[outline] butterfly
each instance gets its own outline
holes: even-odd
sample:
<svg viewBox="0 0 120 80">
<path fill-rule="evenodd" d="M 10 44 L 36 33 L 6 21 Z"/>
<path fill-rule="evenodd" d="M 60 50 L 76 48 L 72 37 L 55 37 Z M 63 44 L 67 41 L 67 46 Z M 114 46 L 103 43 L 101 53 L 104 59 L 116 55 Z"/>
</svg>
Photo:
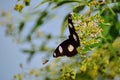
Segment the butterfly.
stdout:
<svg viewBox="0 0 120 80">
<path fill-rule="evenodd" d="M 58 58 L 56 57 L 64 56 L 71 57 L 77 54 L 77 52 L 78 54 L 77 49 L 80 45 L 79 37 L 78 36 L 76 32 L 75 31 L 75 30 L 72 19 L 72 15 L 70 13 L 68 16 L 68 26 L 70 34 L 68 39 L 62 42 L 56 49 L 53 54 L 53 57 Z"/>
</svg>

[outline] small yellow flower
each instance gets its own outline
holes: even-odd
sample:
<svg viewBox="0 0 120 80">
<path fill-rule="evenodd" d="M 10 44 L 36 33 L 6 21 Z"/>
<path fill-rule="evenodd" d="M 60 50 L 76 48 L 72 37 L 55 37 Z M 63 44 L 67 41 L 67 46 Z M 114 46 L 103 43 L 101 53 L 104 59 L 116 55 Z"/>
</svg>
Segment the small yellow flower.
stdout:
<svg viewBox="0 0 120 80">
<path fill-rule="evenodd" d="M 31 75 L 35 75 L 36 77 L 40 76 L 40 72 L 34 69 L 33 68 L 30 72 Z"/>
<path fill-rule="evenodd" d="M 86 68 L 86 64 L 85 64 L 81 66 L 80 69 L 81 72 L 85 72 L 87 67 Z"/>
<path fill-rule="evenodd" d="M 32 0 L 24 0 L 25 5 L 28 6 L 30 5 L 30 1 Z"/>
</svg>

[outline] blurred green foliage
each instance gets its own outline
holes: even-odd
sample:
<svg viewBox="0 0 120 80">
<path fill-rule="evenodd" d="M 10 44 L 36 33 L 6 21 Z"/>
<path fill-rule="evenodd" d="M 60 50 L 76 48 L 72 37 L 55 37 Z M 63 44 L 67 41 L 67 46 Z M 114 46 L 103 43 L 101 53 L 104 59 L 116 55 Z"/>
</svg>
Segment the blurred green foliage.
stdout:
<svg viewBox="0 0 120 80">
<path fill-rule="evenodd" d="M 31 48 L 29 49 L 23 49 L 22 51 L 26 53 L 30 54 L 30 56 L 28 60 L 30 61 L 33 55 L 37 52 L 41 52 L 43 51 L 47 53 L 51 52 L 55 49 L 53 48 L 48 46 L 47 43 L 48 43 L 54 39 L 61 38 L 67 27 L 67 14 L 64 20 L 61 29 L 61 35 L 58 37 L 52 36 L 51 34 L 47 34 L 39 30 L 44 22 L 51 19 L 51 16 L 55 15 L 57 13 L 51 14 L 48 13 L 53 10 L 58 10 L 62 6 L 71 5 L 71 9 L 74 13 L 73 20 L 76 25 L 75 29 L 79 36 L 80 40 L 80 44 L 81 46 L 77 49 L 79 54 L 75 56 L 70 58 L 62 57 L 57 58 L 52 61 L 52 62 L 48 64 L 46 62 L 46 67 L 45 67 L 38 69 L 31 69 L 31 70 L 24 73 L 16 74 L 14 78 L 17 80 L 23 80 L 27 78 L 29 75 L 29 77 L 33 77 L 34 75 L 35 80 L 65 80 L 119 80 L 120 78 L 120 64 L 119 66 L 120 60 L 120 2 L 116 0 L 64 0 L 44 0 L 38 4 L 35 8 L 36 9 L 40 7 L 44 4 L 48 4 L 48 7 L 43 10 L 39 11 L 35 11 L 28 15 L 30 16 L 34 16 L 34 14 L 38 14 L 39 17 L 35 19 L 35 24 L 28 35 L 23 39 L 22 40 L 23 42 L 27 42 L 31 44 Z M 6 30 L 7 35 L 11 35 L 19 40 L 21 40 L 21 35 L 25 28 L 26 21 L 22 20 L 19 23 L 19 27 L 14 27 L 16 26 L 11 23 L 9 23 L 5 26 L 7 26 L 7 32 Z M 34 39 L 41 39 L 43 38 L 45 39 L 40 46 L 36 46 L 33 42 Z M 21 7 L 21 5 L 16 4 L 15 9 L 17 11 L 22 12 L 22 10 L 26 7 Z M 24 0 L 24 2 L 26 6 L 30 5 L 30 0 Z M 50 11 L 48 8 L 52 5 L 54 5 Z M 8 14 L 4 13 L 2 13 L 3 17 L 4 17 Z M 34 36 L 35 35 L 38 37 L 34 38 Z M 24 66 L 20 68 L 24 69 Z"/>
</svg>

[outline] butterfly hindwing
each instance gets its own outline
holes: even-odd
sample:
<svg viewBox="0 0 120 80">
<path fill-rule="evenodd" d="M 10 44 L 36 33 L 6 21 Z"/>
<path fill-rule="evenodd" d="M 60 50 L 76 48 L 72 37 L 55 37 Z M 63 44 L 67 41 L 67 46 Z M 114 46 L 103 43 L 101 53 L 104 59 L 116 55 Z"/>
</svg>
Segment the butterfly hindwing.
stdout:
<svg viewBox="0 0 120 80">
<path fill-rule="evenodd" d="M 70 34 L 68 39 L 64 41 L 58 46 L 54 52 L 53 57 L 66 56 L 71 57 L 77 54 L 77 49 L 76 51 L 77 47 L 81 46 L 80 45 L 79 38 L 76 32 L 75 33 L 75 29 L 72 21 L 71 15 L 69 15 L 68 18 L 68 26 Z"/>
<path fill-rule="evenodd" d="M 68 41 L 69 43 L 69 39 L 66 40 L 59 45 L 54 52 L 53 57 L 65 56 L 65 50 L 67 43 Z"/>
<path fill-rule="evenodd" d="M 53 57 L 65 56 L 65 55 L 69 57 L 73 56 L 77 53 L 76 48 L 77 47 L 74 43 L 74 41 L 73 43 L 71 39 L 68 39 L 66 40 L 59 45 L 56 49 L 53 55 Z"/>
</svg>

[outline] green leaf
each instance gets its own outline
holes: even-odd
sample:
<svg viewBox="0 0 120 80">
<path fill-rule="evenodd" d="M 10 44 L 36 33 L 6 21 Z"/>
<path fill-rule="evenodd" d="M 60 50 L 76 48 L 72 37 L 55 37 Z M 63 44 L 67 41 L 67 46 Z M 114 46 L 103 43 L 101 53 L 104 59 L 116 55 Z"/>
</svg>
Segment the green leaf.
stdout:
<svg viewBox="0 0 120 80">
<path fill-rule="evenodd" d="M 21 33 L 24 27 L 25 23 L 23 22 L 21 22 L 19 28 L 19 33 Z"/>
<path fill-rule="evenodd" d="M 30 54 L 27 60 L 27 62 L 30 62 L 33 57 L 34 54 Z"/>
<path fill-rule="evenodd" d="M 31 49 L 30 50 L 26 49 L 25 49 L 21 51 L 25 52 L 23 53 L 29 53 L 29 56 L 27 60 L 29 63 L 33 57 L 34 53 L 35 55 L 35 50 Z"/>
<path fill-rule="evenodd" d="M 49 34 L 46 36 L 48 40 L 52 38 L 52 36 L 53 35 Z"/>
<path fill-rule="evenodd" d="M 119 32 L 120 31 L 115 28 L 117 27 L 113 25 L 113 27 L 112 25 L 109 32 L 113 40 L 113 41 L 119 36 L 120 36 Z"/>
<path fill-rule="evenodd" d="M 104 30 L 103 35 L 106 36 L 109 34 L 110 26 L 106 26 L 103 24 L 99 25 L 101 26 L 103 30 Z"/>
<path fill-rule="evenodd" d="M 77 73 L 76 76 L 76 80 L 94 80 L 92 79 L 91 78 L 87 72 L 82 72 L 84 73 L 80 72 L 82 73 Z"/>
<path fill-rule="evenodd" d="M 31 35 L 30 33 L 26 38 L 26 40 L 30 42 L 32 40 Z"/>
<path fill-rule="evenodd" d="M 44 41 L 41 46 L 40 49 L 40 51 L 48 51 L 50 49 L 46 46 L 47 42 L 48 41 Z"/>
<path fill-rule="evenodd" d="M 41 27 L 39 26 L 43 24 L 43 18 L 45 18 L 46 17 L 48 13 L 45 11 L 43 12 L 42 12 L 35 25 L 31 31 L 30 34 L 31 34 L 37 30 L 39 28 L 37 27 Z"/>
<path fill-rule="evenodd" d="M 88 46 L 85 46 L 84 50 L 82 51 L 87 52 L 91 50 L 92 49 Z"/>
<path fill-rule="evenodd" d="M 66 28 L 67 28 L 68 24 L 67 26 L 67 20 L 68 16 L 66 16 L 63 21 L 62 27 L 61 30 L 61 35 L 62 37 L 64 33 Z"/>
<path fill-rule="evenodd" d="M 63 5 L 64 4 L 66 4 L 76 2 L 80 2 L 80 0 L 71 0 L 67 1 L 63 0 L 65 1 L 61 1 L 53 8 L 56 8 Z"/>
<path fill-rule="evenodd" d="M 32 54 L 36 51 L 32 50 L 25 49 L 21 51 L 25 52 L 23 53 L 28 53 Z"/>
<path fill-rule="evenodd" d="M 50 1 L 48 0 L 43 0 L 42 2 L 37 5 L 34 9 L 40 7 L 41 5 L 46 3 Z"/>
<path fill-rule="evenodd" d="M 94 48 L 95 47 L 100 46 L 101 43 L 93 43 L 95 44 L 91 44 L 90 47 L 90 48 Z"/>
<path fill-rule="evenodd" d="M 73 12 L 78 13 L 82 10 L 84 9 L 85 5 L 80 5 L 76 7 L 73 9 Z"/>
</svg>

